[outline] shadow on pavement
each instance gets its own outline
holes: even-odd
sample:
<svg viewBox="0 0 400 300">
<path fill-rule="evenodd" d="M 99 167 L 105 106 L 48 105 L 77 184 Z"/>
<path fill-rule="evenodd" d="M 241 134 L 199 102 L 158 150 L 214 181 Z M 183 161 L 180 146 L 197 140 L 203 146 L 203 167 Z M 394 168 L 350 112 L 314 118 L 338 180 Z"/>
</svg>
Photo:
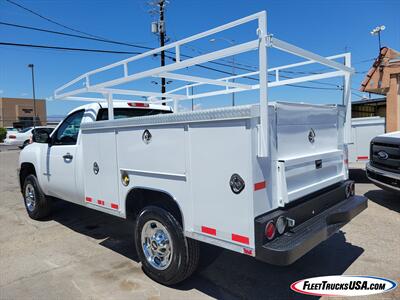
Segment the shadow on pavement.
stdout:
<svg viewBox="0 0 400 300">
<path fill-rule="evenodd" d="M 363 253 L 363 249 L 346 242 L 345 234 L 341 231 L 315 248 L 291 266 L 279 267 L 266 264 L 244 255 L 209 245 L 202 244 L 202 259 L 199 270 L 190 279 L 172 288 L 186 290 L 196 289 L 212 297 L 219 299 L 289 299 L 310 298 L 310 296 L 298 294 L 290 290 L 290 285 L 297 280 L 312 277 L 330 275 L 340 275 Z M 77 205 L 62 201 L 55 201 L 51 219 L 79 233 L 102 241 L 99 244 L 137 262 L 138 258 L 133 244 L 133 223 L 119 218 Z"/>
<path fill-rule="evenodd" d="M 398 212 L 400 212 L 400 197 L 394 193 L 390 192 L 381 189 L 377 189 L 375 190 L 371 190 L 363 195 L 370 199 L 369 200 L 374 202 L 379 205 L 383 206 L 391 210 Z"/>
</svg>

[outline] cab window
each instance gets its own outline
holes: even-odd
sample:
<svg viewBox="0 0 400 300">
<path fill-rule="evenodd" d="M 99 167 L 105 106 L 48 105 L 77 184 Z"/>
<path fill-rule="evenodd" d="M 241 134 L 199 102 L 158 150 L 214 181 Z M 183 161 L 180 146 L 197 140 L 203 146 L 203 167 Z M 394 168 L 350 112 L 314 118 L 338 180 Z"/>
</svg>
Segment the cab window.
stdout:
<svg viewBox="0 0 400 300">
<path fill-rule="evenodd" d="M 119 119 L 135 117 L 154 115 L 158 114 L 173 113 L 170 111 L 159 110 L 153 109 L 146 109 L 124 108 L 114 108 L 114 119 Z M 109 120 L 108 119 L 108 109 L 104 108 L 103 108 L 98 111 L 97 121 Z"/>
<path fill-rule="evenodd" d="M 84 113 L 84 109 L 79 111 L 75 112 L 68 116 L 62 123 L 53 137 L 53 145 L 75 145 L 77 141 L 81 123 Z"/>
</svg>

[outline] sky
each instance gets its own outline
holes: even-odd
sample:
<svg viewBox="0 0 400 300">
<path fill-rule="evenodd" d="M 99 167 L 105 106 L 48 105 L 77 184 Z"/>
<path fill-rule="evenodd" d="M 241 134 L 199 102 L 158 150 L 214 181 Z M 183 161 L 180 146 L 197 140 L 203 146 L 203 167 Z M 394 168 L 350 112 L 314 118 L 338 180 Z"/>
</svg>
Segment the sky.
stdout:
<svg viewBox="0 0 400 300">
<path fill-rule="evenodd" d="M 361 81 L 378 53 L 378 39 L 369 32 L 378 25 L 385 25 L 386 29 L 382 33 L 382 45 L 400 50 L 400 0 L 337 0 L 333 1 L 315 0 L 280 1 L 230 0 L 169 0 L 166 10 L 166 32 L 170 41 L 178 40 L 262 10 L 267 10 L 267 31 L 276 37 L 324 56 L 351 52 L 353 66 L 357 72 L 352 80 L 352 101 L 359 100 L 365 95 L 358 91 Z M 51 99 L 55 89 L 85 72 L 131 56 L 127 54 L 113 54 L 27 48 L 0 45 L 0 97 L 13 97 L 28 98 L 32 97 L 31 75 L 27 65 L 33 63 L 35 67 L 36 98 L 48 99 L 47 104 L 48 115 L 64 115 L 81 103 Z M 150 25 L 156 16 L 148 12 L 152 9 L 148 0 L 11 0 L 62 25 L 93 35 L 146 47 L 158 47 L 158 37 L 151 33 Z M 59 46 L 68 47 L 143 52 L 143 49 L 33 31 L 0 24 L 0 42 Z M 297 101 L 316 103 L 341 103 L 341 79 L 330 79 L 315 83 L 305 83 L 306 88 L 290 87 L 271 89 L 269 96 L 270 100 Z M 256 23 L 251 23 L 241 28 L 218 34 L 214 43 L 208 38 L 181 48 L 182 54 L 193 56 L 227 47 L 231 43 L 235 44 L 256 39 Z M 81 34 L 47 21 L 5 0 L 0 0 L 0 22 L 4 22 L 75 34 Z M 256 53 L 234 56 L 236 69 L 232 70 L 232 57 L 220 61 L 228 66 L 207 65 L 227 72 L 246 73 L 244 69 L 253 70 L 258 65 Z M 268 50 L 268 68 L 301 61 L 298 57 L 280 53 L 276 50 Z M 195 108 L 230 105 L 232 96 L 226 95 L 210 99 L 196 100 Z M 194 67 L 184 73 L 215 78 L 229 76 L 216 72 Z M 140 87 L 146 90 L 159 91 L 158 79 L 148 79 L 134 83 L 132 87 Z M 154 57 L 130 67 L 133 70 L 142 70 L 157 66 L 160 60 Z M 243 93 L 234 95 L 237 104 L 253 103 L 257 101 L 257 95 Z M 327 70 L 322 65 L 314 65 L 295 72 L 319 72 Z M 167 91 L 177 87 L 183 83 L 175 80 L 167 85 Z M 289 76 L 298 76 L 302 73 L 294 73 Z M 186 107 L 191 104 L 181 104 Z"/>
</svg>

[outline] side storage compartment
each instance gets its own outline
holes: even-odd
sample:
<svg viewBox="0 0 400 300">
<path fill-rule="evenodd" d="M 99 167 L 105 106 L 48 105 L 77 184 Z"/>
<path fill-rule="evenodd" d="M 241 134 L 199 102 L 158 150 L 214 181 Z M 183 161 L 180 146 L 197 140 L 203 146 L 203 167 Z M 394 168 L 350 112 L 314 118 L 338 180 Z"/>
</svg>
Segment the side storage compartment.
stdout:
<svg viewBox="0 0 400 300">
<path fill-rule="evenodd" d="M 116 134 L 114 129 L 101 129 L 97 130 L 91 129 L 82 130 L 83 163 L 85 195 L 85 201 L 88 205 L 92 205 L 117 212 L 120 210 L 120 206 L 117 177 L 118 173 L 116 151 Z"/>
<path fill-rule="evenodd" d="M 194 213 L 194 231 L 203 235 L 217 238 L 239 246 L 254 246 L 253 226 L 252 219 L 252 201 L 254 185 L 252 181 L 251 155 L 252 151 L 252 145 L 250 123 L 250 119 L 242 120 L 228 120 L 194 124 L 190 124 L 190 155 L 192 194 Z M 231 181 L 243 179 L 244 185 L 243 190 L 235 191 L 231 189 Z"/>
<path fill-rule="evenodd" d="M 187 130 L 187 125 L 181 124 L 166 124 L 162 125 L 120 127 L 117 134 L 118 178 L 118 185 L 120 194 L 120 198 L 124 205 L 129 193 L 139 191 L 143 189 L 162 193 L 171 198 L 177 204 L 182 215 L 184 229 L 190 228 L 192 223 L 191 217 L 192 213 L 192 204 L 189 197 L 190 187 L 188 183 L 187 165 L 188 155 L 186 150 Z M 125 175 L 129 177 L 129 183 L 126 185 L 122 184 L 121 175 Z M 141 201 L 134 197 L 128 201 Z M 160 201 L 156 198 L 154 199 L 145 199 L 151 201 Z M 124 121 L 128 124 L 129 120 Z"/>
</svg>

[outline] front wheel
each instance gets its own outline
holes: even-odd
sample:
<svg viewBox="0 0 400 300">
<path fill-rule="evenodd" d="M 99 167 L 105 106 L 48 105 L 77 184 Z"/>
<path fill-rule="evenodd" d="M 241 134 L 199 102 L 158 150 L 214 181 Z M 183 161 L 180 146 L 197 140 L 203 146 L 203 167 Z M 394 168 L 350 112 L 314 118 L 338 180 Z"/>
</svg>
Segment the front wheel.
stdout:
<svg viewBox="0 0 400 300">
<path fill-rule="evenodd" d="M 198 264 L 199 258 L 199 246 L 197 241 L 185 237 L 183 233 L 182 227 L 172 214 L 161 208 L 153 206 L 148 206 L 143 209 L 136 220 L 135 235 L 135 245 L 144 270 L 149 277 L 158 282 L 165 285 L 172 285 L 181 282 L 190 276 L 195 270 Z"/>
<path fill-rule="evenodd" d="M 31 218 L 36 220 L 41 219 L 49 215 L 51 207 L 50 208 L 51 202 L 42 191 L 40 187 L 36 177 L 33 175 L 28 175 L 25 179 L 23 189 L 23 193 L 25 206 L 28 214 Z"/>
</svg>

